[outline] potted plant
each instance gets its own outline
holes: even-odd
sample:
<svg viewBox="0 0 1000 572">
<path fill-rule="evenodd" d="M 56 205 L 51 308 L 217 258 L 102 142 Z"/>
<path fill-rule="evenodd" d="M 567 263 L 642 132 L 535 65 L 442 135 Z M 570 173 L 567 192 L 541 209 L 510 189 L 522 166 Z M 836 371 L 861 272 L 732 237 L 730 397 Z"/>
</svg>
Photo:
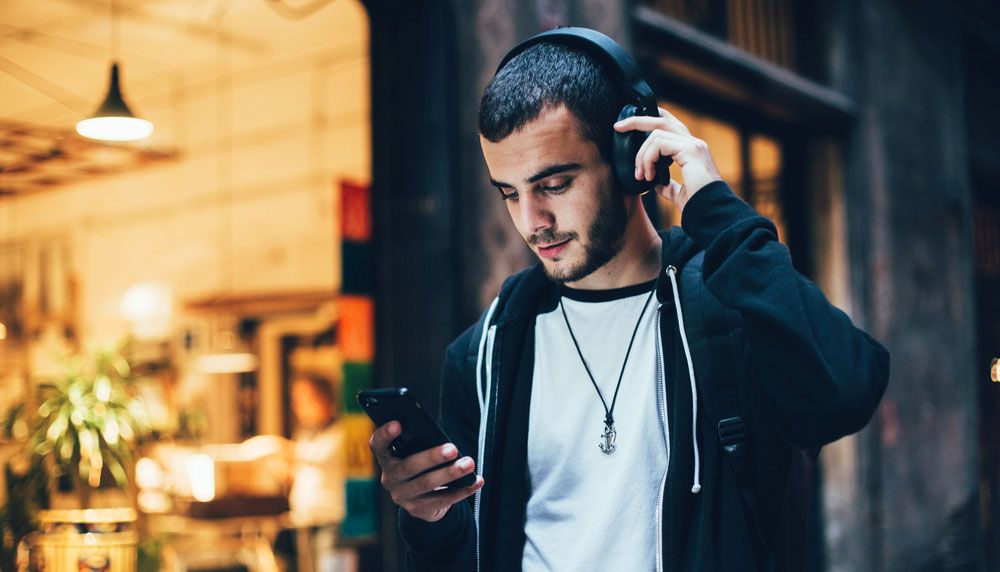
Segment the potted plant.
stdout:
<svg viewBox="0 0 1000 572">
<path fill-rule="evenodd" d="M 129 486 L 137 440 L 149 430 L 143 402 L 131 391 L 132 370 L 122 345 L 95 349 L 83 354 L 73 355 L 62 364 L 58 375 L 39 384 L 38 407 L 25 418 L 29 435 L 26 445 L 30 456 L 46 468 L 52 491 L 50 508 L 39 512 L 37 519 L 41 529 L 35 543 L 40 548 L 49 567 L 70 570 L 134 570 L 136 554 L 135 512 L 128 494 L 122 494 Z"/>
</svg>

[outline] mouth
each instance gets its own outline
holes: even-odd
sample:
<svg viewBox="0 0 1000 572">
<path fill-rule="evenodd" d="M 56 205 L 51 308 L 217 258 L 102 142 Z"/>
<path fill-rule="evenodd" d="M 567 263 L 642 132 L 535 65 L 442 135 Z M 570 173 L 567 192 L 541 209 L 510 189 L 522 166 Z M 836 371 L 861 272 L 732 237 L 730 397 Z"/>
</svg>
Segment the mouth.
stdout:
<svg viewBox="0 0 1000 572">
<path fill-rule="evenodd" d="M 538 247 L 538 252 L 540 256 L 547 258 L 553 258 L 559 255 L 569 243 L 570 239 L 566 239 L 566 240 L 548 245 Z"/>
</svg>

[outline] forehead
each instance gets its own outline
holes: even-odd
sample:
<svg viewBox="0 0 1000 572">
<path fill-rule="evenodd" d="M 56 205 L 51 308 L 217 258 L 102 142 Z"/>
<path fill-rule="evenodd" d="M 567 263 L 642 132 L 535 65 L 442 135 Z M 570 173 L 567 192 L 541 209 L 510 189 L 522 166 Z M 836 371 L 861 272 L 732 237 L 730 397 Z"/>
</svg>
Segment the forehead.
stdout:
<svg viewBox="0 0 1000 572">
<path fill-rule="evenodd" d="M 588 165 L 599 156 L 596 145 L 582 136 L 578 120 L 563 104 L 557 107 L 543 109 L 539 116 L 501 141 L 491 142 L 480 136 L 483 153 L 492 177 L 518 185 L 535 173 L 550 165 L 575 162 Z"/>
</svg>

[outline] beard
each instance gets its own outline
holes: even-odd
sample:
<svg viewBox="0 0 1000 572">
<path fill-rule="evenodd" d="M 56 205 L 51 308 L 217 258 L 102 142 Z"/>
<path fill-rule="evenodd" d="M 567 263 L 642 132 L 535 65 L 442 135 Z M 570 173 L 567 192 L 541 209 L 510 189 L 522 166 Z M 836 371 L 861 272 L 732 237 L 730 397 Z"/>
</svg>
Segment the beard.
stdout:
<svg viewBox="0 0 1000 572">
<path fill-rule="evenodd" d="M 622 250 L 627 216 L 624 199 L 621 193 L 606 187 L 600 191 L 601 200 L 595 217 L 587 231 L 587 241 L 584 247 L 583 260 L 570 267 L 554 269 L 543 264 L 543 269 L 549 279 L 558 283 L 574 282 L 591 274 L 606 264 Z M 552 244 L 579 237 L 576 232 L 560 233 L 548 230 L 531 236 L 527 240 L 529 245 L 542 244 Z"/>
</svg>

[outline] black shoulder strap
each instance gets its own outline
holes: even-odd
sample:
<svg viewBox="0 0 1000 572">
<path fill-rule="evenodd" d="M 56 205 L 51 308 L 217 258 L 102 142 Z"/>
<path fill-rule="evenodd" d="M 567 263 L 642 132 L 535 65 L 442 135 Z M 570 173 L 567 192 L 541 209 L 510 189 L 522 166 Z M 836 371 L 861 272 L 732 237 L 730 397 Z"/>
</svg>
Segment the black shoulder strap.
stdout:
<svg viewBox="0 0 1000 572">
<path fill-rule="evenodd" d="M 685 320 L 693 360 L 701 374 L 699 384 L 704 397 L 701 401 L 708 416 L 717 428 L 721 445 L 732 469 L 740 494 L 749 513 L 759 541 L 764 550 L 768 550 L 758 519 L 758 496 L 752 472 L 750 450 L 750 433 L 741 411 L 739 393 L 739 380 L 742 374 L 738 369 L 743 345 L 742 334 L 728 315 L 729 311 L 707 290 L 702 281 L 703 251 L 686 263 L 680 274 L 681 302 L 685 309 Z"/>
</svg>

